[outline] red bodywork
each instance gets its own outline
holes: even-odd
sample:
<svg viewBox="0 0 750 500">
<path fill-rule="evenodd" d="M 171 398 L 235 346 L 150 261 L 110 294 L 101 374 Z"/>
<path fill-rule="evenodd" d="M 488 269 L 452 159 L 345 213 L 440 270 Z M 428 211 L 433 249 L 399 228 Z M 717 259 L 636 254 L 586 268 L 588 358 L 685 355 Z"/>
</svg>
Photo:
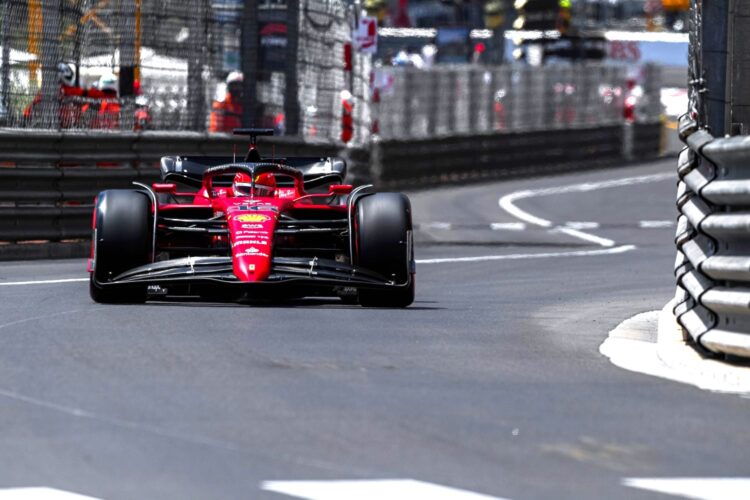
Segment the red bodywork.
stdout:
<svg viewBox="0 0 750 500">
<path fill-rule="evenodd" d="M 341 183 L 346 174 L 346 165 L 339 158 L 295 157 L 278 160 L 264 159 L 252 147 L 243 161 L 220 157 L 163 157 L 161 165 L 162 182 L 148 186 L 137 183 L 139 189 L 102 191 L 95 203 L 91 259 L 88 268 L 91 274 L 90 293 L 96 302 L 143 300 L 156 296 L 195 296 L 231 300 L 323 296 L 337 296 L 345 301 L 357 300 L 363 305 L 406 307 L 413 302 L 414 266 L 409 199 L 397 193 L 375 193 L 368 184 L 357 188 Z"/>
<path fill-rule="evenodd" d="M 351 193 L 352 185 L 331 185 L 327 193 L 310 194 L 305 192 L 302 172 L 286 168 L 281 175 L 293 178 L 294 187 L 277 187 L 270 196 L 261 196 L 254 194 L 247 196 L 235 195 L 231 187 L 214 187 L 214 181 L 219 175 L 206 174 L 203 180 L 203 185 L 197 194 L 185 193 L 177 193 L 175 184 L 155 184 L 151 187 L 155 192 L 172 194 L 178 197 L 193 196 L 192 204 L 163 204 L 158 207 L 160 216 L 168 216 L 170 212 L 177 212 L 197 208 L 205 209 L 210 206 L 215 216 L 223 216 L 227 224 L 228 236 L 215 236 L 214 245 L 231 247 L 234 274 L 241 282 L 263 282 L 271 272 L 274 249 L 274 234 L 281 214 L 302 210 L 339 212 L 342 218 L 347 216 L 347 205 L 343 203 L 330 204 L 331 198 Z"/>
</svg>

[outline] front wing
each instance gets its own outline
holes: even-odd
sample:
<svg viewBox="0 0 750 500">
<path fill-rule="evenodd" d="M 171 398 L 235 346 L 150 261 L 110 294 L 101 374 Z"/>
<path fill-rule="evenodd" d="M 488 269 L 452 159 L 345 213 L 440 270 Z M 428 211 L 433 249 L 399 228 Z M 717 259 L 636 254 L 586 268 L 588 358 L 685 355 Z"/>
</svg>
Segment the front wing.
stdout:
<svg viewBox="0 0 750 500">
<path fill-rule="evenodd" d="M 258 282 L 241 282 L 233 273 L 232 256 L 220 257 L 211 257 L 188 257 L 157 262 L 138 267 L 124 272 L 107 282 L 95 281 L 98 287 L 127 287 L 146 285 L 153 294 L 163 295 L 172 289 L 191 289 L 203 286 L 210 289 L 223 289 L 241 292 L 255 292 L 259 295 L 269 287 L 278 288 L 350 288 L 395 289 L 407 287 L 411 282 L 398 283 L 372 271 L 330 259 L 283 257 L 273 257 L 271 274 L 266 280 Z"/>
</svg>

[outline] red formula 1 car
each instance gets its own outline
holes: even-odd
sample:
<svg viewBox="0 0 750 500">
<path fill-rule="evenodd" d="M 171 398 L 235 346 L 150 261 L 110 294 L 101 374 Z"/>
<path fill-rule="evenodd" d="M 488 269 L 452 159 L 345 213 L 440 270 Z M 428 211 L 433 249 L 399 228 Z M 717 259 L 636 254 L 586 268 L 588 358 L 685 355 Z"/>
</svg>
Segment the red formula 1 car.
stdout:
<svg viewBox="0 0 750 500">
<path fill-rule="evenodd" d="M 255 136 L 272 134 L 272 130 L 246 129 L 235 131 L 251 136 L 253 145 L 242 162 L 216 157 L 163 157 L 161 164 L 162 182 L 127 190 L 107 190 L 99 194 L 95 203 L 91 257 L 89 263 L 91 298 L 98 302 L 142 302 L 150 298 L 169 296 L 199 296 L 210 300 L 269 299 L 297 298 L 307 296 L 338 296 L 345 302 L 367 306 L 406 307 L 414 301 L 415 275 L 410 201 L 404 194 L 374 192 L 371 186 L 354 187 L 342 183 L 347 169 L 344 161 L 334 158 L 291 158 L 271 160 L 262 158 L 255 147 Z"/>
</svg>

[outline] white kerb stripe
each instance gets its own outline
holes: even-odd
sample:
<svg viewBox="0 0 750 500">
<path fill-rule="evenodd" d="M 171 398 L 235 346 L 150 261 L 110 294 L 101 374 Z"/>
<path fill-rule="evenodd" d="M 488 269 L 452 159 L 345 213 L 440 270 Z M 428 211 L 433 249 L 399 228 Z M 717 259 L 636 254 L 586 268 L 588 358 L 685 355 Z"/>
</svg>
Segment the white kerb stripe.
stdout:
<svg viewBox="0 0 750 500">
<path fill-rule="evenodd" d="M 261 489 L 309 500 L 415 500 L 419 499 L 440 500 L 505 500 L 501 498 L 409 479 L 383 479 L 381 480 L 344 480 L 322 481 L 266 481 L 261 484 Z"/>
<path fill-rule="evenodd" d="M 693 499 L 702 500 L 745 500 L 750 498 L 750 478 L 736 477 L 738 478 L 625 478 L 622 482 L 625 486 Z"/>
<path fill-rule="evenodd" d="M 45 280 L 28 281 L 10 282 L 0 282 L 0 286 L 14 286 L 29 285 L 52 284 L 66 283 L 79 282 L 85 282 L 89 281 L 89 278 L 71 278 L 67 279 Z"/>
</svg>

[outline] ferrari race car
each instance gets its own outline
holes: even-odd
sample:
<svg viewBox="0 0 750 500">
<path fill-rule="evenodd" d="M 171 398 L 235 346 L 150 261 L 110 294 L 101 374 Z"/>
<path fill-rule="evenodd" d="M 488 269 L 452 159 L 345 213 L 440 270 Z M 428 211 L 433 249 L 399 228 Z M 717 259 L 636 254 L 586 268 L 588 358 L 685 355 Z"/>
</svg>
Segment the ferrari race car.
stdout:
<svg viewBox="0 0 750 500">
<path fill-rule="evenodd" d="M 354 188 L 343 183 L 347 164 L 337 158 L 305 158 L 263 159 L 255 146 L 257 135 L 272 135 L 272 129 L 242 129 L 234 132 L 252 136 L 251 146 L 243 162 L 221 157 L 164 157 L 161 161 L 161 182 L 149 186 L 137 183 L 134 189 L 103 190 L 95 200 L 91 256 L 88 265 L 91 299 L 104 303 L 135 303 L 158 297 L 197 296 L 211 300 L 273 300 L 311 296 L 339 296 L 344 302 L 366 306 L 405 307 L 414 302 L 415 272 L 410 201 L 404 194 L 375 192 L 370 185 Z"/>
</svg>

